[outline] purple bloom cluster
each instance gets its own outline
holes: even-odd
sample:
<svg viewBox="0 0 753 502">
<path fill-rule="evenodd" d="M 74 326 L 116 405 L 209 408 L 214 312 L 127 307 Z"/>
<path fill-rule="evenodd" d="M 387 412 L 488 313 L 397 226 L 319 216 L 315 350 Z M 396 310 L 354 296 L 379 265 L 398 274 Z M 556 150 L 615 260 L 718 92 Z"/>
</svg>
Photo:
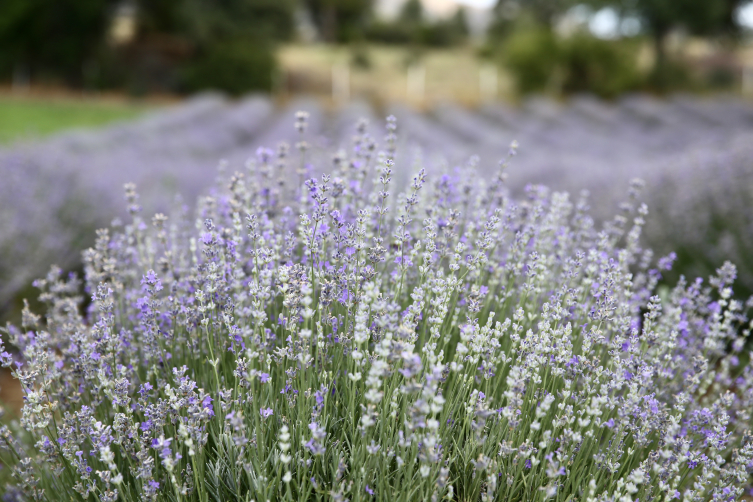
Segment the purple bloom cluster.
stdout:
<svg viewBox="0 0 753 502">
<path fill-rule="evenodd" d="M 620 213 L 600 225 L 588 213 L 588 199 L 530 184 L 516 197 L 506 185 L 506 162 L 490 175 L 480 171 L 477 157 L 456 165 L 415 158 L 413 175 L 400 155 L 400 122 L 389 117 L 384 145 L 380 148 L 368 123 L 359 123 L 348 149 L 337 148 L 332 169 L 322 166 L 311 148 L 311 115 L 298 114 L 292 126 L 296 149 L 265 150 L 223 174 L 210 194 L 198 199 L 194 213 L 186 209 L 146 216 L 135 186 L 126 186 L 129 219 L 97 233 L 94 246 L 84 253 L 84 281 L 54 269 L 36 284 L 43 313 L 25 309 L 21 325 L 7 327 L 8 340 L 20 351 L 18 366 L 8 356 L 0 358 L 24 387 L 25 403 L 20 420 L 0 427 L 0 458 L 11 475 L 5 492 L 22 499 L 182 500 L 358 500 L 366 498 L 437 500 L 582 500 L 592 502 L 738 500 L 751 485 L 753 468 L 753 369 L 745 344 L 753 326 L 748 315 L 753 305 L 733 298 L 736 268 L 728 262 L 707 280 L 682 278 L 671 288 L 659 284 L 674 258 L 656 259 L 640 238 L 646 222 L 640 182 L 631 182 Z"/>
</svg>

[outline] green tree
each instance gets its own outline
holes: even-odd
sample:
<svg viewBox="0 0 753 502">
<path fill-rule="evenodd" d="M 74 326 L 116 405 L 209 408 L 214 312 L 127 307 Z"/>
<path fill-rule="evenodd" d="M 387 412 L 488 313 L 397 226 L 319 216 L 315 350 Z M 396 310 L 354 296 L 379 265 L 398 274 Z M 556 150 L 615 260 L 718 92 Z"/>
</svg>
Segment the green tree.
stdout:
<svg viewBox="0 0 753 502">
<path fill-rule="evenodd" d="M 663 66 L 666 62 L 666 38 L 673 29 L 682 27 L 695 34 L 707 35 L 717 33 L 724 23 L 726 0 L 620 0 L 619 5 L 622 11 L 637 16 L 641 21 L 645 29 L 652 38 L 657 59 L 657 66 Z"/>
<path fill-rule="evenodd" d="M 372 9 L 372 0 L 304 0 L 305 6 L 309 9 L 313 20 L 322 38 L 328 42 L 343 42 L 356 41 L 363 38 L 363 31 Z"/>
<path fill-rule="evenodd" d="M 420 0 L 406 0 L 402 6 L 399 14 L 398 21 L 399 22 L 412 27 L 420 26 L 424 20 L 424 11 L 423 6 Z"/>
<path fill-rule="evenodd" d="M 595 0 L 590 3 L 599 6 L 610 6 L 616 9 L 623 15 L 630 15 L 639 18 L 645 31 L 652 39 L 656 59 L 652 79 L 657 87 L 661 89 L 669 86 L 674 74 L 682 70 L 668 60 L 666 45 L 667 37 L 673 30 L 681 28 L 694 35 L 707 36 L 719 36 L 733 41 L 740 29 L 735 14 L 738 8 L 751 0 Z"/>
<path fill-rule="evenodd" d="M 498 0 L 492 12 L 494 18 L 490 27 L 493 31 L 500 24 L 504 24 L 523 14 L 530 16 L 538 24 L 545 27 L 552 28 L 557 18 L 563 14 L 571 7 L 584 1 L 572 0 Z"/>
<path fill-rule="evenodd" d="M 432 23 L 424 23 L 420 30 L 422 41 L 425 45 L 437 47 L 447 47 L 461 44 L 466 41 L 469 33 L 467 21 L 464 8 L 460 7 L 456 11 L 454 15 L 447 19 L 443 20 L 439 20 Z"/>
<path fill-rule="evenodd" d="M 454 15 L 450 18 L 449 23 L 453 30 L 459 38 L 464 39 L 469 36 L 469 26 L 466 11 L 466 9 L 461 6 L 456 11 Z"/>
<path fill-rule="evenodd" d="M 270 90 L 272 83 L 272 75 L 275 70 L 274 44 L 279 41 L 290 39 L 294 32 L 294 20 L 295 0 L 138 0 L 137 7 L 140 39 L 145 40 L 148 50 L 148 40 L 155 35 L 169 35 L 188 44 L 192 51 L 188 60 L 180 61 L 173 79 L 185 90 L 193 91 L 209 88 L 219 89 L 232 94 L 239 94 L 252 90 Z M 149 75 L 142 75 L 142 79 L 149 79 Z"/>
<path fill-rule="evenodd" d="M 84 76 L 84 67 L 96 54 L 103 42 L 111 21 L 112 10 L 117 2 L 113 0 L 1 0 L 0 8 L 0 61 L 5 73 L 21 70 L 33 76 L 61 78 L 67 83 L 77 85 L 82 83 Z"/>
<path fill-rule="evenodd" d="M 183 36 L 198 46 L 210 45 L 216 41 L 251 36 L 261 40 L 289 40 L 294 32 L 294 18 L 295 0 L 138 0 L 137 7 L 140 34 L 156 33 Z"/>
</svg>

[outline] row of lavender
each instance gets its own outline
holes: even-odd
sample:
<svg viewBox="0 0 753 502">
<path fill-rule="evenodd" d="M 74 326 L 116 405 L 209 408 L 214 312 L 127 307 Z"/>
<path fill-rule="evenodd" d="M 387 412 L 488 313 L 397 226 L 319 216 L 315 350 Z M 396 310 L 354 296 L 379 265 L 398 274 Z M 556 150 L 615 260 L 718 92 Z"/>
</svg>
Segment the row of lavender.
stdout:
<svg viewBox="0 0 753 502">
<path fill-rule="evenodd" d="M 753 265 L 745 266 L 753 247 L 753 163 L 749 154 L 753 148 L 753 107 L 731 99 L 702 100 L 682 97 L 664 103 L 644 97 L 632 97 L 612 106 L 589 98 L 576 98 L 565 106 L 542 100 L 531 100 L 518 110 L 497 104 L 472 111 L 452 105 L 439 106 L 426 115 L 398 105 L 386 111 L 397 116 L 400 134 L 395 179 L 402 183 L 419 155 L 427 162 L 465 163 L 476 153 L 481 171 L 490 172 L 515 139 L 522 147 L 509 172 L 511 187 L 519 190 L 527 183 L 542 183 L 556 189 L 589 190 L 597 215 L 609 215 L 633 176 L 647 180 L 649 209 L 661 213 L 646 230 L 652 246 L 661 251 L 678 250 L 690 274 L 707 274 L 728 258 L 741 265 L 742 284 L 753 290 Z M 210 95 L 198 97 L 176 108 L 157 112 L 143 119 L 94 132 L 73 132 L 45 141 L 0 150 L 0 305 L 54 262 L 66 268 L 76 264 L 81 250 L 91 242 L 92 229 L 107 224 L 125 209 L 120 191 L 125 182 L 136 182 L 146 211 L 165 211 L 179 193 L 189 202 L 210 186 L 222 164 L 232 171 L 246 169 L 249 157 L 286 155 L 276 147 L 287 140 L 291 156 L 307 158 L 303 164 L 329 162 L 333 152 L 348 146 L 355 122 L 362 117 L 369 118 L 368 131 L 374 139 L 383 137 L 381 115 L 363 104 L 354 104 L 330 113 L 314 102 L 299 101 L 281 109 L 262 96 L 235 103 Z M 309 111 L 308 147 L 301 157 L 291 118 L 297 108 Z M 274 150 L 256 152 L 261 145 Z"/>
</svg>

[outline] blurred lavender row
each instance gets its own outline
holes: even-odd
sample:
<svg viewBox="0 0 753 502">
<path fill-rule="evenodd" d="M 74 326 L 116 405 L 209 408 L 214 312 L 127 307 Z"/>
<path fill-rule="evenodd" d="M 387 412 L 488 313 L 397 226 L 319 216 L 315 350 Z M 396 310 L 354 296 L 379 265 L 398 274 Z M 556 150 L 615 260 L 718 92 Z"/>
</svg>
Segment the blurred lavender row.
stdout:
<svg viewBox="0 0 753 502">
<path fill-rule="evenodd" d="M 448 102 L 423 113 L 398 104 L 380 112 L 363 103 L 353 103 L 331 111 L 314 101 L 300 100 L 278 107 L 263 95 L 232 102 L 218 95 L 201 95 L 175 107 L 160 110 L 137 120 L 94 131 L 69 132 L 49 139 L 0 148 L 0 305 L 4 305 L 22 288 L 54 263 L 64 268 L 76 267 L 81 251 L 93 241 L 94 230 L 124 213 L 123 184 L 136 182 L 145 212 L 154 213 L 206 193 L 221 169 L 242 172 L 258 158 L 260 146 L 264 155 L 280 155 L 279 143 L 285 142 L 292 162 L 337 159 L 337 150 L 350 148 L 357 120 L 367 118 L 366 132 L 379 141 L 385 135 L 383 115 L 392 114 L 399 120 L 395 180 L 403 183 L 417 155 L 427 163 L 444 162 L 460 166 L 476 155 L 482 172 L 493 173 L 515 139 L 520 151 L 508 169 L 508 180 L 514 192 L 533 182 L 559 190 L 590 191 L 594 214 L 610 215 L 626 194 L 630 178 L 642 177 L 647 183 L 645 198 L 652 213 L 648 219 L 648 244 L 662 254 L 676 249 L 688 274 L 708 275 L 727 258 L 738 264 L 742 288 L 753 289 L 753 105 L 726 96 L 707 99 L 681 96 L 662 101 L 645 96 L 630 96 L 611 104 L 581 96 L 563 104 L 537 97 L 516 108 L 494 103 L 472 111 Z M 294 114 L 301 109 L 309 113 L 306 137 L 300 137 L 294 126 Z M 291 186 L 298 182 L 292 170 L 285 173 Z M 296 145 L 303 139 L 308 144 L 303 157 Z"/>
</svg>

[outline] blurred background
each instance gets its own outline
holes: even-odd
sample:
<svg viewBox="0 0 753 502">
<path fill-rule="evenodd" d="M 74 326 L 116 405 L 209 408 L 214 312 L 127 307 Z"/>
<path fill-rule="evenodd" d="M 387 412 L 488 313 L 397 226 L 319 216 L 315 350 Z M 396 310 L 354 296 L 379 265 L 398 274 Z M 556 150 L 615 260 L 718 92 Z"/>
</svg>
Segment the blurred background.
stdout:
<svg viewBox="0 0 753 502">
<path fill-rule="evenodd" d="M 295 110 L 309 111 L 310 161 L 321 170 L 348 158 L 357 119 L 368 118 L 367 136 L 382 142 L 386 114 L 396 115 L 400 140 L 395 179 L 404 180 L 417 161 L 450 170 L 472 162 L 482 173 L 493 173 L 515 139 L 521 146 L 509 169 L 510 189 L 521 196 L 532 182 L 571 192 L 573 201 L 586 189 L 597 224 L 616 215 L 634 176 L 646 180 L 642 196 L 649 208 L 644 240 L 657 257 L 675 252 L 676 267 L 665 279 L 708 277 L 727 259 L 738 265 L 737 297 L 744 301 L 753 291 L 753 51 L 753 2 L 744 0 L 3 0 L 0 4 L 0 321 L 19 321 L 24 298 L 36 296 L 31 282 L 57 264 L 63 273 L 82 273 L 81 252 L 93 243 L 96 229 L 124 218 L 123 183 L 136 181 L 147 221 L 155 211 L 189 211 L 196 196 L 207 193 L 217 177 L 253 167 L 264 157 L 279 155 L 300 139 L 292 125 Z M 17 400 L 6 385 L 0 384 L 0 400 Z"/>
<path fill-rule="evenodd" d="M 558 96 L 587 92 L 609 99 L 627 92 L 723 91 L 748 93 L 752 88 L 753 57 L 747 43 L 753 22 L 753 8 L 748 0 L 101 0 L 4 0 L 0 6 L 0 78 L 4 93 L 40 95 L 69 94 L 172 99 L 209 88 L 235 95 L 261 90 L 281 97 L 303 94 L 345 99 L 361 97 L 381 105 L 399 99 L 421 106 L 448 99 L 468 104 L 495 98 L 511 99 L 534 92 Z M 111 105 L 100 112 L 88 108 L 76 112 L 77 120 L 94 122 L 129 113 Z M 53 128 L 52 119 L 36 128 L 41 134 Z M 5 142 L 13 135 L 4 124 Z"/>
</svg>

